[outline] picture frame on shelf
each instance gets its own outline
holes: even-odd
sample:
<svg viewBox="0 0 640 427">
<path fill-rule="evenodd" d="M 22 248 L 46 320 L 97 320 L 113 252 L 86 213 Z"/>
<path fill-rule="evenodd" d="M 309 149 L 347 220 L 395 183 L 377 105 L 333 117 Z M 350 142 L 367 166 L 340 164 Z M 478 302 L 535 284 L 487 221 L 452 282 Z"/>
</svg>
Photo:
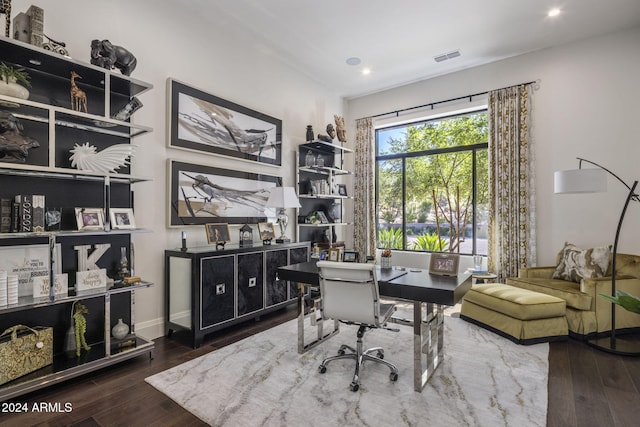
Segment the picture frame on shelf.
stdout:
<svg viewBox="0 0 640 427">
<path fill-rule="evenodd" d="M 282 162 L 282 120 L 218 97 L 169 77 L 167 81 L 167 90 L 168 100 L 167 105 L 169 121 L 168 147 L 182 149 L 215 155 L 219 155 L 276 166 L 280 166 Z"/>
<path fill-rule="evenodd" d="M 339 262 L 340 260 L 340 249 L 338 248 L 329 248 L 328 252 L 328 256 L 327 260 L 330 261 Z"/>
<path fill-rule="evenodd" d="M 257 223 L 266 221 L 267 216 L 276 217 L 276 209 L 265 207 L 271 189 L 281 185 L 282 179 L 276 176 L 246 172 L 239 170 L 231 170 L 204 165 L 181 162 L 168 159 L 168 187 L 169 196 L 168 215 L 169 227 L 189 225 L 202 225 L 215 222 L 233 224 Z"/>
<path fill-rule="evenodd" d="M 76 284 L 75 288 L 77 292 L 87 291 L 101 289 L 105 289 L 107 286 L 107 278 L 106 269 L 102 268 L 100 269 L 96 269 L 80 271 L 76 272 Z"/>
<path fill-rule="evenodd" d="M 229 229 L 228 224 L 224 223 L 208 223 L 210 224 L 205 224 L 205 228 L 207 237 L 207 242 L 210 244 L 225 244 L 231 241 Z"/>
<path fill-rule="evenodd" d="M 104 213 L 102 208 L 75 208 L 75 213 L 77 225 L 78 230 L 82 231 L 87 230 L 100 230 L 104 229 Z"/>
<path fill-rule="evenodd" d="M 356 251 L 345 250 L 343 253 L 343 262 L 359 263 L 359 253 Z"/>
<path fill-rule="evenodd" d="M 429 273 L 431 274 L 451 276 L 457 276 L 458 272 L 459 258 L 459 254 L 445 253 L 431 253 L 430 258 Z"/>
<path fill-rule="evenodd" d="M 260 222 L 259 224 L 258 222 L 258 227 L 260 238 L 263 242 L 268 241 L 275 239 L 275 231 L 274 226 L 272 222 Z"/>
<path fill-rule="evenodd" d="M 337 190 L 338 195 L 346 197 L 348 196 L 347 192 L 347 188 L 345 184 L 336 184 Z"/>
<path fill-rule="evenodd" d="M 132 208 L 111 208 L 109 212 L 111 227 L 113 229 L 136 229 L 134 214 Z"/>
</svg>

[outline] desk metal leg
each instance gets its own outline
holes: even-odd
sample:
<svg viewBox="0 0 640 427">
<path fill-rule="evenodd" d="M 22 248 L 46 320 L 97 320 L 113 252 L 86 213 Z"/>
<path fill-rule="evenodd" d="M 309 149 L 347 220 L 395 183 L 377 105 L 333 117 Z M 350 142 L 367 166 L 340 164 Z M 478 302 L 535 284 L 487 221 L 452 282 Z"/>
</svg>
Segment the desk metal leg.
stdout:
<svg viewBox="0 0 640 427">
<path fill-rule="evenodd" d="M 413 324 L 414 330 L 414 391 L 421 392 L 429 379 L 433 374 L 441 362 L 443 358 L 444 321 L 443 306 L 431 303 L 425 303 L 414 301 L 414 320 Z M 424 313 L 422 309 L 426 309 Z"/>
<path fill-rule="evenodd" d="M 305 314 L 304 292 L 306 285 L 298 283 L 298 354 L 304 353 L 325 340 L 339 333 L 339 321 L 328 318 L 328 321 L 333 322 L 333 329 L 325 334 L 323 328 L 325 320 L 322 311 L 322 303 L 321 299 L 315 300 L 312 308 Z M 317 339 L 305 345 L 305 335 L 304 330 L 306 318 L 309 318 L 311 326 L 315 325 L 317 329 Z"/>
</svg>

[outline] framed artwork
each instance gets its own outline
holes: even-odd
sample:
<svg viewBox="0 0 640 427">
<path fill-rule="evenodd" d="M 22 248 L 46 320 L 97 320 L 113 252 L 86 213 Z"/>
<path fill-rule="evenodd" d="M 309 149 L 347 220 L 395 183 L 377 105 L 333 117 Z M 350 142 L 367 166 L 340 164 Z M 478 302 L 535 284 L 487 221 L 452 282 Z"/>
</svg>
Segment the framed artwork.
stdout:
<svg viewBox="0 0 640 427">
<path fill-rule="evenodd" d="M 111 225 L 111 229 L 136 229 L 134 216 L 133 209 L 129 208 L 110 208 L 109 213 Z"/>
<path fill-rule="evenodd" d="M 224 156 L 273 165 L 281 166 L 282 136 L 282 124 L 281 120 L 218 97 L 169 78 L 167 84 L 169 126 L 168 147 L 177 148 Z"/>
<path fill-rule="evenodd" d="M 270 193 L 270 189 L 281 185 L 281 178 L 269 175 L 252 173 L 236 170 L 230 170 L 169 160 L 168 164 L 169 192 L 169 210 L 168 214 L 169 226 L 178 226 L 198 224 L 216 223 L 242 224 L 264 222 L 268 216 L 275 217 L 276 213 L 274 208 L 265 208 Z"/>
<path fill-rule="evenodd" d="M 104 219 L 103 210 L 100 208 L 75 208 L 75 213 L 77 225 L 78 230 L 99 230 L 104 229 Z"/>
<path fill-rule="evenodd" d="M 328 261 L 332 261 L 336 262 L 340 261 L 340 249 L 338 248 L 330 248 L 328 252 Z"/>
<path fill-rule="evenodd" d="M 269 222 L 260 222 L 262 223 L 258 223 L 258 227 L 260 238 L 260 240 L 264 241 L 271 240 L 275 239 L 275 232 L 273 223 Z"/>
<path fill-rule="evenodd" d="M 347 196 L 347 188 L 345 184 L 337 184 L 337 190 L 339 195 L 342 196 Z"/>
<path fill-rule="evenodd" d="M 359 256 L 358 252 L 354 251 L 349 251 L 345 250 L 343 254 L 343 262 L 350 262 L 355 263 L 359 262 Z"/>
<path fill-rule="evenodd" d="M 213 244 L 226 243 L 231 241 L 229 231 L 228 224 L 224 223 L 214 223 L 210 224 L 206 224 L 205 226 L 208 244 Z"/>
<path fill-rule="evenodd" d="M 106 269 L 102 269 L 88 270 L 76 272 L 76 291 L 78 292 L 87 291 L 106 288 L 107 284 L 107 278 Z"/>
<path fill-rule="evenodd" d="M 443 253 L 431 253 L 430 260 L 429 273 L 434 274 L 452 276 L 457 276 L 458 270 L 459 258 L 459 254 Z"/>
</svg>

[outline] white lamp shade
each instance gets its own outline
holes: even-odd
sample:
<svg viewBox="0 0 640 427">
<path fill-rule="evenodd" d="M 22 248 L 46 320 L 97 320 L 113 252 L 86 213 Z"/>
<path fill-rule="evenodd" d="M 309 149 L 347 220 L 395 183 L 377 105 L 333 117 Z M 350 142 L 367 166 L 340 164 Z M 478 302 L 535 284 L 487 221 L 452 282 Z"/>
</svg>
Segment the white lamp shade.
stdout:
<svg viewBox="0 0 640 427">
<path fill-rule="evenodd" d="M 554 193 L 582 193 L 603 192 L 607 191 L 607 174 L 604 170 L 591 168 L 587 169 L 581 169 L 558 171 L 554 172 Z"/>
<path fill-rule="evenodd" d="M 293 187 L 275 187 L 271 189 L 269 198 L 265 206 L 267 208 L 301 208 L 298 198 Z"/>
</svg>

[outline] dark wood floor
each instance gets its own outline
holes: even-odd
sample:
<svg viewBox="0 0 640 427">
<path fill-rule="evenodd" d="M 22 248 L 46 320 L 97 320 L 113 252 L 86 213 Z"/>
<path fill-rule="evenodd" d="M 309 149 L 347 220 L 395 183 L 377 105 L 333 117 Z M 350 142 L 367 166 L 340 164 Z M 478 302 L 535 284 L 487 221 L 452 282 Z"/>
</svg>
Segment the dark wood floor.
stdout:
<svg viewBox="0 0 640 427">
<path fill-rule="evenodd" d="M 14 426 L 165 426 L 178 425 L 183 427 L 204 425 L 201 421 L 144 382 L 144 378 L 234 342 L 295 317 L 295 307 L 290 308 L 263 317 L 259 323 L 251 321 L 209 336 L 201 348 L 194 350 L 165 338 L 156 339 L 155 359 L 151 361 L 143 356 L 61 384 L 11 400 L 15 402 L 27 403 L 30 408 L 36 403 L 71 403 L 72 411 L 65 413 L 42 413 L 12 414 L 0 413 L 0 425 Z M 640 407 L 640 358 L 621 357 L 595 350 L 581 342 L 570 340 L 565 342 L 551 344 L 549 358 L 550 365 L 547 426 L 551 427 L 560 426 L 600 427 L 607 426 L 637 426 L 640 422 L 637 414 Z"/>
</svg>

